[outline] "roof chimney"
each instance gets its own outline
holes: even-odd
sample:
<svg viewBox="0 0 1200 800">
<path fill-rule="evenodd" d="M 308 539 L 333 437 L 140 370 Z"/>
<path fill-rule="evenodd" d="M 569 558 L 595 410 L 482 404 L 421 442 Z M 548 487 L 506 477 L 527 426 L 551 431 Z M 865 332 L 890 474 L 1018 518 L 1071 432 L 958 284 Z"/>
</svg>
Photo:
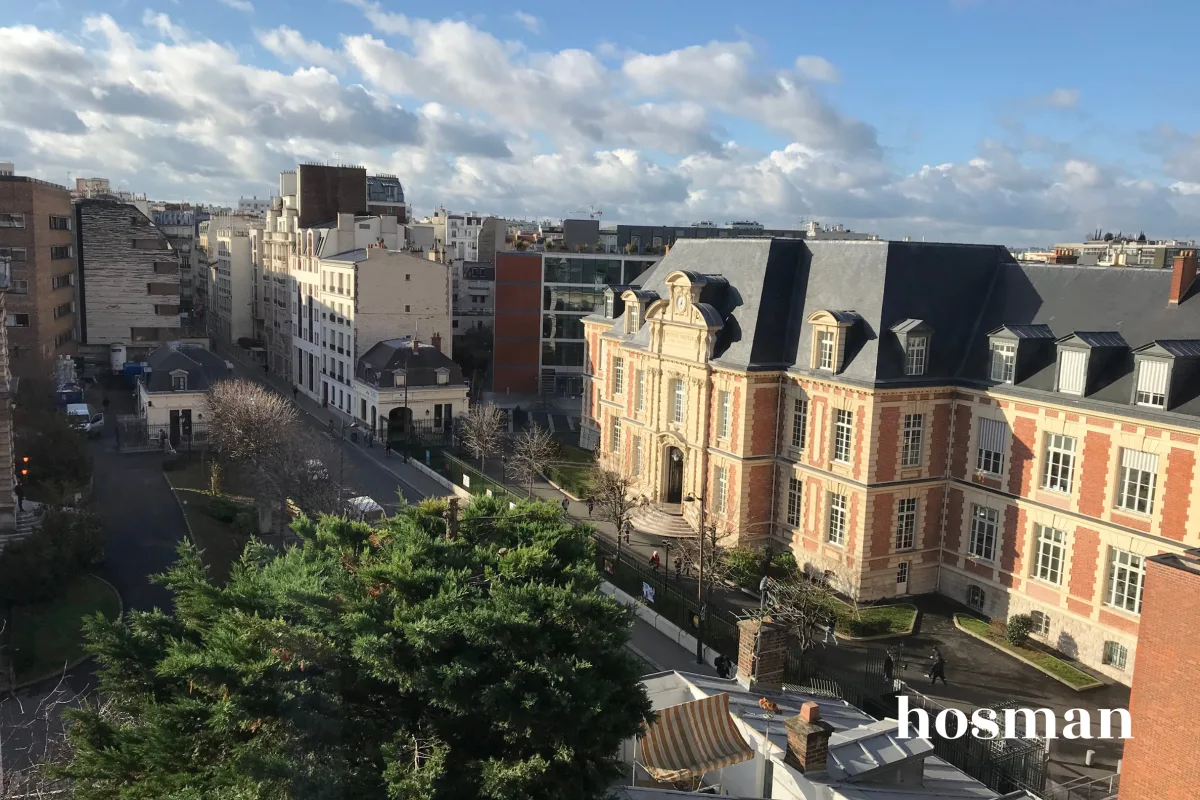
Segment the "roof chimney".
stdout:
<svg viewBox="0 0 1200 800">
<path fill-rule="evenodd" d="M 799 714 L 785 721 L 787 744 L 785 763 L 807 774 L 825 770 L 828 754 L 828 743 L 834 728 L 821 719 L 819 707 L 816 702 L 809 701 L 802 704 Z"/>
<path fill-rule="evenodd" d="M 1169 300 L 1169 305 L 1178 305 L 1191 287 L 1197 274 L 1197 262 L 1195 251 L 1183 251 L 1174 258 L 1172 279 Z"/>
<path fill-rule="evenodd" d="M 788 630 L 785 626 L 765 620 L 746 619 L 738 622 L 739 639 L 738 646 L 737 679 L 744 685 L 751 687 L 758 684 L 778 686 L 783 683 L 787 652 Z"/>
<path fill-rule="evenodd" d="M 434 333 L 431 338 L 431 345 L 441 353 L 441 338 L 440 333 Z"/>
</svg>

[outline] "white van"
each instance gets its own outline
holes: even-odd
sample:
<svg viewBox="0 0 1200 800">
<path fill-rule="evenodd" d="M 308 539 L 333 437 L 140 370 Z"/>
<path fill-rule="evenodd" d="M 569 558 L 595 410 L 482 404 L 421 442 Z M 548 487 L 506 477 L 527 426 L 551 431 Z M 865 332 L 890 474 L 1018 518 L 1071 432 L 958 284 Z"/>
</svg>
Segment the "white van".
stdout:
<svg viewBox="0 0 1200 800">
<path fill-rule="evenodd" d="M 98 436 L 104 429 L 104 415 L 100 413 L 95 413 L 84 403 L 73 403 L 68 405 L 66 410 L 68 422 L 74 427 L 89 436 Z"/>
</svg>

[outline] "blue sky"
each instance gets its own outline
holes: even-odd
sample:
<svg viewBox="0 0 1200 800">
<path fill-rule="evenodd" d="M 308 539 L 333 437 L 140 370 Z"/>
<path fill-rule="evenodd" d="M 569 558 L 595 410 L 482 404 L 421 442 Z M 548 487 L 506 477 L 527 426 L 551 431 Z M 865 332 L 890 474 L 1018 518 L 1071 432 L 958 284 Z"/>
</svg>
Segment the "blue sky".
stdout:
<svg viewBox="0 0 1200 800">
<path fill-rule="evenodd" d="M 100 174 L 158 198 L 221 202 L 271 191 L 278 171 L 299 160 L 349 160 L 399 175 L 418 214 L 437 206 L 549 218 L 594 204 L 605 209 L 605 222 L 753 218 L 778 226 L 813 218 L 898 237 L 1033 244 L 1072 239 L 1098 226 L 1186 238 L 1200 234 L 1199 86 L 1185 46 L 1172 44 L 1163 31 L 1192 29 L 1200 10 L 1183 2 L 972 0 L 919 0 L 831 3 L 612 2 L 594 5 L 554 2 L 423 4 L 350 0 L 83 3 L 58 0 L 19 4 L 0 2 L 0 41 L 15 41 L 18 57 L 0 62 L 0 159 L 12 158 L 22 171 L 65 183 L 69 174 Z"/>
</svg>

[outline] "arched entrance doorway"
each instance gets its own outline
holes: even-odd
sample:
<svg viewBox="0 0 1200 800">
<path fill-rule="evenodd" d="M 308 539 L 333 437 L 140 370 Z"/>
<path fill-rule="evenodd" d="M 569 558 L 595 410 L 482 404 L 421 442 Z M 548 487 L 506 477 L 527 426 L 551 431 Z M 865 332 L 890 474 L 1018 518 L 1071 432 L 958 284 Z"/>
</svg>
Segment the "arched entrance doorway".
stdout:
<svg viewBox="0 0 1200 800">
<path fill-rule="evenodd" d="M 682 450 L 673 446 L 669 446 L 665 451 L 666 470 L 666 476 L 664 498 L 664 502 L 671 504 L 678 504 L 682 502 L 682 495 L 684 460 Z"/>
<path fill-rule="evenodd" d="M 405 441 L 409 438 L 412 430 L 412 408 L 399 407 L 391 410 L 388 415 L 388 441 L 395 443 Z"/>
</svg>

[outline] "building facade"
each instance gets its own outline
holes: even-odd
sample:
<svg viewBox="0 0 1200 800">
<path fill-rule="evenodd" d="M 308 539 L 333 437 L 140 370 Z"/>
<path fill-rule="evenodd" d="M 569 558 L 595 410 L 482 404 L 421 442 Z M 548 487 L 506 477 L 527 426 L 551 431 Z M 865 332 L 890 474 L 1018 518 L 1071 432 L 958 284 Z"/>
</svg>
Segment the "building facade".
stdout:
<svg viewBox="0 0 1200 800">
<path fill-rule="evenodd" d="M 170 208 L 153 212 L 151 217 L 155 224 L 167 237 L 173 249 L 179 256 L 180 268 L 180 301 L 181 311 L 186 314 L 191 314 L 196 306 L 196 289 L 198 269 L 198 255 L 195 245 L 197 223 L 194 211 L 187 209 Z"/>
<path fill-rule="evenodd" d="M 0 176 L 0 259 L 8 260 L 6 298 L 7 356 L 10 373 L 19 377 L 52 374 L 56 358 L 61 355 L 73 355 L 76 351 L 76 311 L 74 222 L 70 195 L 66 188 L 23 176 Z"/>
<path fill-rule="evenodd" d="M 255 278 L 251 232 L 263 224 L 261 219 L 252 215 L 237 214 L 214 217 L 201 224 L 201 257 L 206 265 L 208 306 L 206 316 L 208 335 L 223 346 L 232 348 L 255 338 L 254 298 Z"/>
<path fill-rule="evenodd" d="M 135 353 L 180 336 L 180 261 L 165 233 L 135 206 L 123 202 L 104 199 L 85 199 L 74 202 L 80 341 L 82 345 L 104 348 L 105 357 L 109 345 L 119 343 L 128 344 Z"/>
<path fill-rule="evenodd" d="M 468 386 L 458 365 L 438 348 L 441 340 L 427 344 L 410 336 L 376 342 L 356 361 L 353 388 L 354 393 L 353 416 L 383 440 L 402 440 L 410 430 L 451 430 L 455 418 L 466 414 L 468 404 Z"/>
<path fill-rule="evenodd" d="M 1161 269 L 1173 267 L 1174 259 L 1182 253 L 1195 251 L 1197 246 L 1195 240 L 1155 240 L 1118 238 L 1110 240 L 1099 239 L 1083 242 L 1055 244 L 1051 252 L 1064 252 L 1075 256 L 1080 266 L 1117 266 Z"/>
<path fill-rule="evenodd" d="M 495 271 L 490 262 L 455 262 L 450 265 L 452 276 L 452 301 L 453 311 L 452 330 L 454 336 L 459 336 L 473 329 L 492 329 L 494 322 L 494 303 Z"/>
<path fill-rule="evenodd" d="M 137 383 L 138 415 L 146 422 L 149 439 L 154 442 L 164 436 L 176 447 L 203 436 L 207 425 L 207 390 L 219 381 L 233 376 L 233 365 L 199 344 L 163 344 L 149 353 L 146 360 L 150 370 L 141 374 Z"/>
<path fill-rule="evenodd" d="M 603 308 L 605 287 L 629 283 L 656 263 L 654 258 L 596 254 L 568 254 L 512 251 L 497 254 L 495 271 L 493 391 L 502 395 L 554 395 L 562 397 L 581 397 L 585 370 L 583 318 Z"/>
<path fill-rule="evenodd" d="M 403 187 L 397 176 L 389 174 L 377 174 L 366 178 L 367 205 L 366 214 L 374 216 L 395 216 L 400 224 L 407 224 L 409 220 L 409 213 L 405 199 Z"/>
<path fill-rule="evenodd" d="M 843 572 L 862 599 L 938 591 L 994 618 L 1032 612 L 1041 640 L 1118 680 L 1129 681 L 1134 661 L 1146 557 L 1195 545 L 1200 538 L 1200 481 L 1194 481 L 1200 429 L 1200 329 L 1189 291 L 1195 276 L 1195 258 L 1180 258 L 1171 272 L 1017 263 L 1003 248 L 919 243 L 761 240 L 679 243 L 639 285 L 610 292 L 606 312 L 584 319 L 589 372 L 580 442 L 596 442 L 603 463 L 637 476 L 637 492 L 657 504 L 675 504 L 688 495 L 704 498 L 709 519 L 729 541 L 766 542 L 793 550 L 801 564 Z M 698 507 L 684 503 L 679 509 L 694 529 Z"/>
</svg>

